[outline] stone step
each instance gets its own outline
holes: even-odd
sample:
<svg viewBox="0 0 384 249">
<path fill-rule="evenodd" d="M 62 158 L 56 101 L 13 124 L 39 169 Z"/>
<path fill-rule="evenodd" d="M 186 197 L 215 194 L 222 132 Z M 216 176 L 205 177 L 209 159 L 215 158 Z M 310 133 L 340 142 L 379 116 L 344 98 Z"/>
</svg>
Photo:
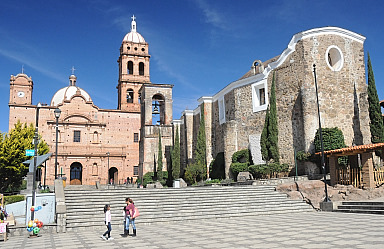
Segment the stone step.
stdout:
<svg viewBox="0 0 384 249">
<path fill-rule="evenodd" d="M 384 210 L 384 205 L 341 205 L 343 206 L 338 206 L 339 211 L 340 210 L 351 209 L 357 210 L 355 209 L 373 210 Z"/>
<path fill-rule="evenodd" d="M 384 210 L 376 210 L 360 209 L 338 209 L 334 210 L 334 212 L 338 212 L 351 213 L 358 213 L 371 214 L 375 214 L 384 215 Z"/>
<path fill-rule="evenodd" d="M 293 200 L 286 200 L 288 201 L 257 203 L 257 205 L 250 205 L 246 203 L 236 203 L 235 205 L 231 204 L 231 206 L 225 205 L 212 205 L 180 206 L 174 205 L 176 206 L 160 207 L 143 207 L 137 206 L 141 214 L 150 214 L 157 213 L 160 211 L 162 212 L 160 213 L 176 211 L 178 212 L 191 211 L 197 212 L 200 210 L 208 211 L 213 210 L 229 210 L 232 208 L 246 208 L 247 210 L 251 210 L 258 207 L 258 206 L 264 208 L 278 206 L 281 208 L 287 206 L 301 205 L 306 208 L 309 207 L 301 201 Z M 72 210 L 67 212 L 68 220 L 69 218 L 68 214 L 79 216 L 83 215 L 84 216 L 88 215 L 92 216 L 99 215 L 103 216 L 103 211 L 99 209 L 98 211 L 93 211 L 91 212 L 87 209 L 82 208 L 80 209 Z M 111 213 L 116 217 L 123 216 L 123 212 L 122 208 L 117 210 L 113 209 Z"/>
<path fill-rule="evenodd" d="M 134 200 L 137 207 L 139 208 L 141 216 L 137 218 L 136 222 L 140 223 L 167 222 L 185 220 L 197 220 L 203 218 L 211 218 L 264 215 L 275 213 L 305 212 L 313 210 L 310 206 L 301 201 L 293 200 L 288 199 L 286 195 L 275 191 L 275 186 L 264 186 L 218 187 L 202 187 L 178 189 L 120 189 L 98 190 L 81 189 L 75 190 L 65 190 L 67 210 L 67 228 L 72 229 L 103 225 L 104 215 L 103 210 L 103 206 L 107 203 L 111 205 L 113 225 L 121 225 L 123 221 L 123 208 L 125 205 L 125 197 L 128 196 Z"/>
<path fill-rule="evenodd" d="M 339 205 L 335 211 L 338 212 L 356 213 L 377 214 L 384 214 L 384 202 L 361 201 L 348 201 L 346 202 L 342 202 L 342 205 Z"/>
<path fill-rule="evenodd" d="M 373 202 L 367 201 L 349 201 L 347 202 L 342 202 L 342 205 L 351 205 L 358 206 L 356 205 L 371 206 L 384 206 L 384 202 L 377 202 L 371 201 Z"/>
<path fill-rule="evenodd" d="M 147 217 L 141 216 L 136 219 L 135 224 L 145 224 L 157 222 L 168 222 L 179 221 L 198 220 L 202 218 L 202 215 L 204 219 L 209 218 L 226 218 L 243 216 L 253 216 L 266 215 L 286 213 L 299 212 L 313 212 L 313 210 L 307 208 L 299 209 L 295 207 L 293 208 L 288 208 L 283 209 L 274 207 L 268 210 L 262 209 L 256 210 L 252 212 L 248 212 L 224 213 L 213 212 L 196 215 L 187 215 L 184 212 L 182 215 L 170 214 L 159 216 Z M 87 219 L 82 222 L 82 220 L 76 220 L 67 223 L 67 228 L 71 228 L 97 226 L 104 225 L 103 217 L 98 217 L 95 219 Z M 119 218 L 112 218 L 112 226 L 118 226 L 123 224 L 123 217 Z"/>
<path fill-rule="evenodd" d="M 226 206 L 229 204 L 226 202 L 221 202 L 214 200 L 207 200 L 196 203 L 197 202 L 182 201 L 184 202 L 171 201 L 157 202 L 141 201 L 134 203 L 137 207 L 144 210 L 156 208 L 155 209 L 172 207 L 185 208 L 203 207 L 216 206 Z M 282 196 L 270 198 L 259 198 L 254 200 L 250 203 L 249 201 L 243 199 L 232 203 L 246 205 L 248 204 L 253 205 L 261 205 L 269 203 L 273 203 L 278 204 L 284 202 L 293 202 L 298 201 L 288 199 Z M 75 202 L 68 205 L 67 204 L 67 208 L 71 210 L 82 211 L 80 210 L 95 212 L 103 212 L 104 203 L 92 203 L 94 204 L 87 203 Z M 116 203 L 110 202 L 112 208 L 112 212 L 120 212 L 125 205 L 120 200 Z"/>
<path fill-rule="evenodd" d="M 204 202 L 213 200 L 219 201 L 223 201 L 232 200 L 233 202 L 239 200 L 251 198 L 255 199 L 278 198 L 286 198 L 286 194 L 277 193 L 276 191 L 272 193 L 258 194 L 244 194 L 230 195 L 232 194 L 225 195 L 221 195 L 211 196 L 213 195 L 205 196 L 188 196 L 187 199 L 185 195 L 179 196 L 169 196 L 165 198 L 162 196 L 137 196 L 129 195 L 136 203 L 149 203 L 153 202 L 158 203 L 164 203 L 177 201 L 178 202 Z M 112 203 L 117 202 L 123 203 L 125 202 L 125 198 L 121 196 L 108 196 L 110 197 L 102 196 L 88 198 L 84 196 L 80 198 L 66 197 L 66 203 L 70 204 L 73 203 L 78 203 L 78 201 L 91 203 L 100 203 L 100 200 L 105 200 L 107 197 L 108 203 Z"/>
</svg>

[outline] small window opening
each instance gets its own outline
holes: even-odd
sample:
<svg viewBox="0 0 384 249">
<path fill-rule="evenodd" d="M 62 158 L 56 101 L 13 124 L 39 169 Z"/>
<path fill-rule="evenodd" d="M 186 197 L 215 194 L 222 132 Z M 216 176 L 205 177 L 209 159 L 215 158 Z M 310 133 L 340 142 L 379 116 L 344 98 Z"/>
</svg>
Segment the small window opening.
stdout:
<svg viewBox="0 0 384 249">
<path fill-rule="evenodd" d="M 133 101 L 134 93 L 132 89 L 128 89 L 127 92 L 127 103 L 133 103 Z"/>
<path fill-rule="evenodd" d="M 81 135 L 81 131 L 75 130 L 74 133 L 74 138 L 73 142 L 80 142 Z"/>
<path fill-rule="evenodd" d="M 260 105 L 265 105 L 266 101 L 265 100 L 265 88 L 260 88 L 259 91 L 259 97 Z"/>
<path fill-rule="evenodd" d="M 145 63 L 141 62 L 139 64 L 139 75 L 144 75 L 144 64 Z"/>
<path fill-rule="evenodd" d="M 134 62 L 130 61 L 128 63 L 128 74 L 133 74 L 133 63 Z"/>
</svg>

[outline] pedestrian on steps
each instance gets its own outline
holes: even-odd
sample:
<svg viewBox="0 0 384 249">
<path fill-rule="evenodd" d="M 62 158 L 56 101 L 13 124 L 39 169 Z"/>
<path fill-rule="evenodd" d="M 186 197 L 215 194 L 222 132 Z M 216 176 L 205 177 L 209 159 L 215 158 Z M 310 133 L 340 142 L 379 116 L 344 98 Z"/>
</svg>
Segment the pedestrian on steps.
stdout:
<svg viewBox="0 0 384 249">
<path fill-rule="evenodd" d="M 132 224 L 133 231 L 133 235 L 131 236 L 136 236 L 136 232 L 135 219 L 136 215 L 135 214 L 135 206 L 133 200 L 130 198 L 126 198 L 126 201 L 127 205 L 125 208 L 126 213 L 127 217 L 126 222 L 126 229 L 127 237 L 129 234 L 129 225 Z"/>
<path fill-rule="evenodd" d="M 112 230 L 111 225 L 111 215 L 110 206 L 111 205 L 107 204 L 104 206 L 105 220 L 105 225 L 106 225 L 108 230 L 101 236 L 101 238 L 107 241 L 111 240 L 115 239 L 114 238 L 110 236 L 111 230 Z"/>
<path fill-rule="evenodd" d="M 124 233 L 123 237 L 125 237 L 129 236 L 129 212 L 128 208 L 129 204 L 128 199 L 130 198 L 127 198 L 125 199 L 126 205 L 123 209 L 124 217 Z"/>
</svg>

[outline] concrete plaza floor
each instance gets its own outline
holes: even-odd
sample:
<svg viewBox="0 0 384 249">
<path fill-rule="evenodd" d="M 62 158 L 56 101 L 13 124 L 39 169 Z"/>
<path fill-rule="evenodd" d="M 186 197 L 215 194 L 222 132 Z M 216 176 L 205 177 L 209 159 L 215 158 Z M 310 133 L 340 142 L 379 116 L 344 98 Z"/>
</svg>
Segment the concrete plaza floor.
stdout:
<svg viewBox="0 0 384 249">
<path fill-rule="evenodd" d="M 58 234 L 44 234 L 36 238 L 28 238 L 28 235 L 11 237 L 5 242 L 0 241 L 0 248 L 26 248 L 31 249 L 48 248 L 171 248 L 287 248 L 384 248 L 384 216 L 380 215 L 317 212 L 294 213 L 265 216 L 204 220 L 192 222 L 159 223 L 149 225 L 137 224 L 137 237 L 121 237 L 121 229 L 112 227 L 112 235 L 115 239 L 111 241 L 105 241 L 100 238 L 101 234 L 105 231 L 105 227 L 95 228 L 77 232 L 70 232 Z"/>
</svg>

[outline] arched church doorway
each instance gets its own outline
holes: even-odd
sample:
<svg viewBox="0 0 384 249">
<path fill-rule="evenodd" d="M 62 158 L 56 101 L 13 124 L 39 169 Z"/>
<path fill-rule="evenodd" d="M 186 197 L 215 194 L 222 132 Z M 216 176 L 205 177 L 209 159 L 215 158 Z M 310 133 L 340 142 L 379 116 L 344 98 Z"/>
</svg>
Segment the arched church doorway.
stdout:
<svg viewBox="0 0 384 249">
<path fill-rule="evenodd" d="M 118 169 L 115 167 L 111 167 L 109 170 L 109 175 L 108 182 L 111 184 L 118 184 Z"/>
<path fill-rule="evenodd" d="M 82 183 L 82 167 L 81 163 L 77 162 L 75 162 L 71 164 L 70 169 L 70 185 L 81 185 Z"/>
</svg>

